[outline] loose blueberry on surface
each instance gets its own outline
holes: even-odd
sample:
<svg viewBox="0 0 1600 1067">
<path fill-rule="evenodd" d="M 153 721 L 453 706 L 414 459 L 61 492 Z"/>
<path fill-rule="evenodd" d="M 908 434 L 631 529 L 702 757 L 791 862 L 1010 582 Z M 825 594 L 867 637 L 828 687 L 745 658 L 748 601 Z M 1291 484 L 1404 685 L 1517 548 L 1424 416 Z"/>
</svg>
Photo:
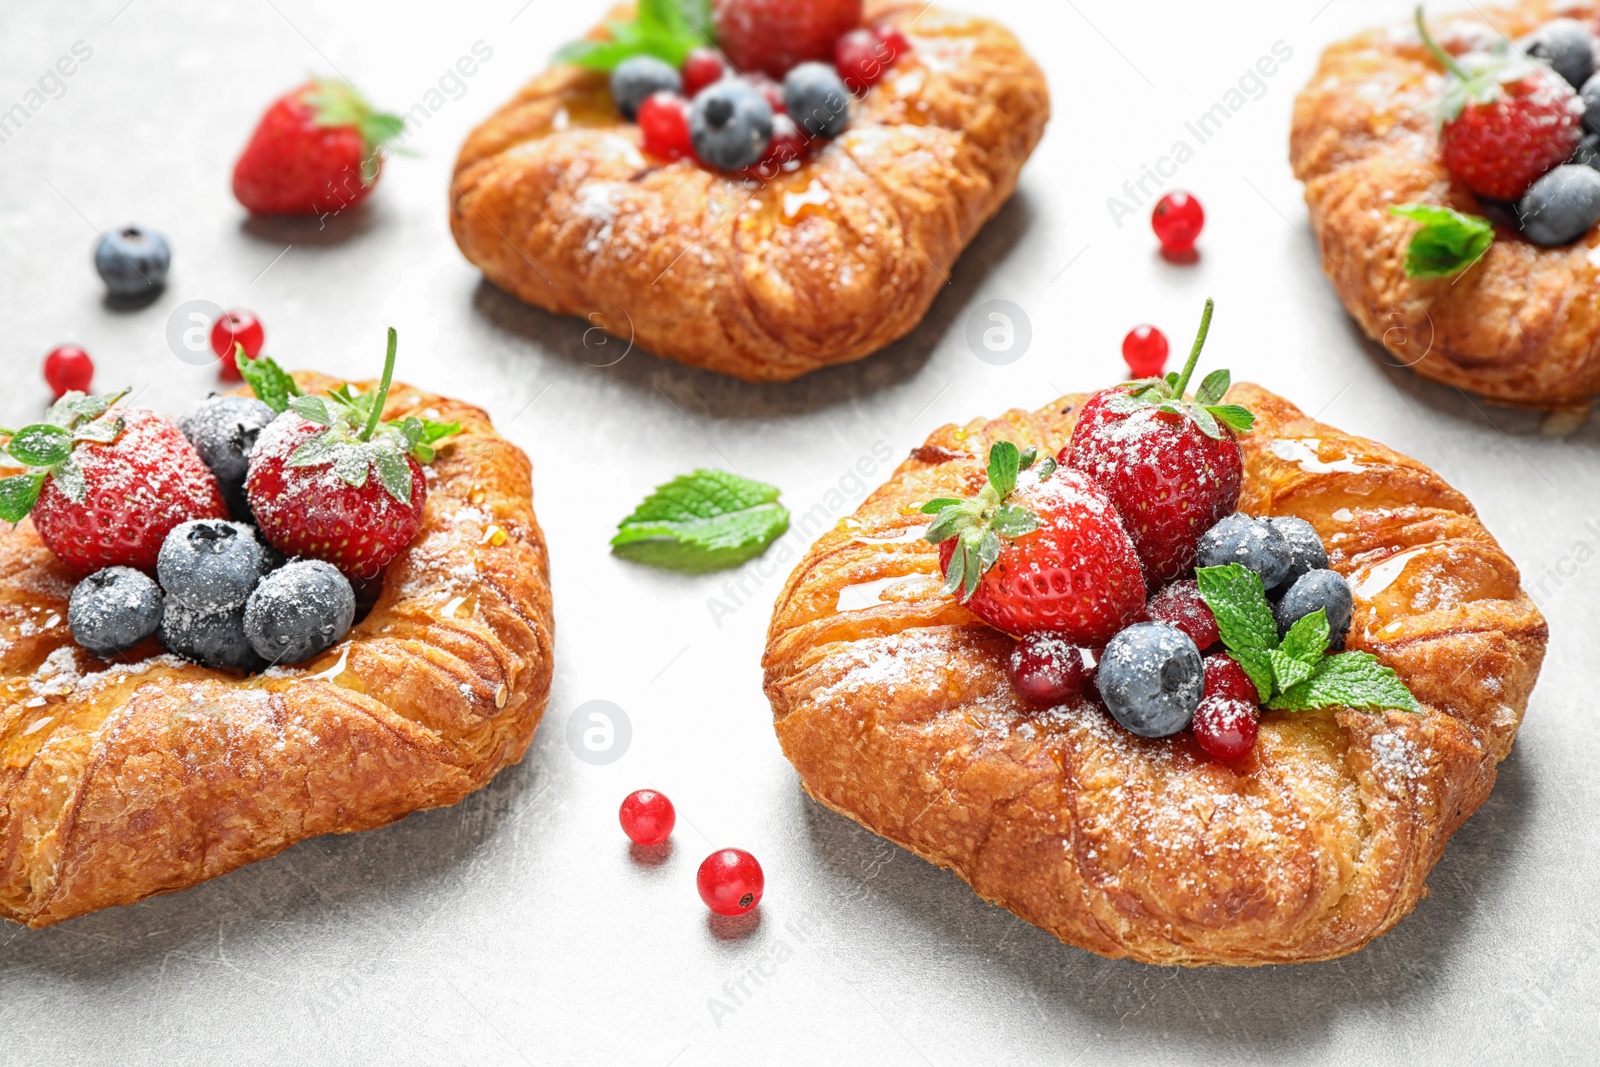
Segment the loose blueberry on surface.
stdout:
<svg viewBox="0 0 1600 1067">
<path fill-rule="evenodd" d="M 76 346 L 64 345 L 56 348 L 47 354 L 43 366 L 43 376 L 57 399 L 69 391 L 89 392 L 95 366 L 87 352 Z"/>
<path fill-rule="evenodd" d="M 764 888 L 764 875 L 759 864 L 751 854 L 741 849 L 727 848 L 713 853 L 702 862 L 697 873 L 697 888 L 702 899 L 709 909 L 719 915 L 734 916 L 747 913 L 759 904 Z"/>
<path fill-rule="evenodd" d="M 94 654 L 105 657 L 127 650 L 155 633 L 161 624 L 164 602 L 161 590 L 153 580 L 140 571 L 126 567 L 111 567 L 98 571 L 79 582 L 74 588 L 68 603 L 68 625 L 77 643 Z"/>
<path fill-rule="evenodd" d="M 1194 641 L 1197 648 L 1204 650 L 1221 642 L 1221 634 L 1214 614 L 1199 593 L 1198 583 L 1191 579 L 1169 583 L 1156 592 L 1147 602 L 1143 621 L 1164 623 L 1182 631 Z"/>
<path fill-rule="evenodd" d="M 1175 191 L 1163 196 L 1154 207 L 1151 218 L 1152 227 L 1165 252 L 1172 255 L 1183 255 L 1191 253 L 1204 224 L 1204 212 L 1199 201 L 1187 192 Z"/>
<path fill-rule="evenodd" d="M 170 597 L 166 604 L 159 631 L 161 643 L 168 651 L 206 667 L 246 672 L 257 670 L 263 665 L 245 634 L 243 625 L 245 606 L 241 605 L 231 610 L 211 613 L 195 612 Z"/>
<path fill-rule="evenodd" d="M 850 124 L 851 112 L 849 91 L 834 67 L 818 62 L 807 62 L 794 67 L 784 78 L 783 93 L 787 112 L 800 128 L 814 137 L 834 137 L 844 132 Z"/>
<path fill-rule="evenodd" d="M 1291 568 L 1282 585 L 1286 586 L 1310 570 L 1327 568 L 1328 557 L 1319 535 L 1309 522 L 1301 518 L 1289 516 L 1267 517 L 1266 522 L 1278 530 L 1289 544 L 1292 555 Z"/>
<path fill-rule="evenodd" d="M 1170 736 L 1188 726 L 1203 693 L 1203 662 L 1193 640 L 1175 627 L 1157 623 L 1136 623 L 1119 632 L 1107 645 L 1097 665 L 1096 685 L 1112 717 L 1131 732 L 1142 737 Z"/>
<path fill-rule="evenodd" d="M 1554 168 L 1535 181 L 1516 206 L 1523 236 L 1536 245 L 1551 247 L 1570 243 L 1588 231 L 1600 217 L 1600 172 L 1591 167 L 1577 164 L 1565 164 Z"/>
<path fill-rule="evenodd" d="M 1575 89 L 1584 86 L 1594 71 L 1594 52 L 1596 41 L 1592 32 L 1581 23 L 1571 18 L 1555 18 L 1516 42 L 1526 54 L 1547 63 Z"/>
<path fill-rule="evenodd" d="M 1585 128 L 1591 132 L 1600 133 L 1600 74 L 1594 74 L 1582 86 L 1580 93 L 1585 108 L 1585 112 L 1583 121 Z"/>
<path fill-rule="evenodd" d="M 691 99 L 706 87 L 722 79 L 727 71 L 726 64 L 722 56 L 716 49 L 708 47 L 691 49 L 686 58 L 681 73 L 683 94 Z"/>
<path fill-rule="evenodd" d="M 1085 672 L 1081 649 L 1060 637 L 1049 634 L 1031 634 L 1019 641 L 1009 657 L 1009 676 L 1014 690 L 1026 701 L 1041 706 L 1055 706 L 1077 697 L 1081 691 Z"/>
<path fill-rule="evenodd" d="M 264 577 L 249 598 L 244 611 L 244 631 L 255 651 L 270 664 L 292 664 L 302 662 L 332 647 L 347 634 L 353 624 L 356 608 L 355 594 L 349 581 L 336 567 L 319 560 L 294 560 Z"/>
<path fill-rule="evenodd" d="M 1272 610 L 1281 636 L 1297 621 L 1321 608 L 1325 611 L 1330 629 L 1330 648 L 1341 648 L 1353 618 L 1353 594 L 1346 579 L 1335 571 L 1324 569 L 1312 570 L 1296 579 Z"/>
<path fill-rule="evenodd" d="M 250 515 L 245 485 L 249 456 L 262 429 L 276 417 L 272 409 L 260 400 L 239 396 L 213 396 L 197 404 L 174 420 L 216 478 L 231 515 L 244 520 Z"/>
<path fill-rule="evenodd" d="M 1153 325 L 1140 325 L 1131 330 L 1122 341 L 1121 352 L 1134 378 L 1157 377 L 1164 373 L 1169 352 L 1169 344 L 1164 334 Z"/>
<path fill-rule="evenodd" d="M 683 91 L 683 83 L 678 71 L 661 59 L 647 55 L 635 55 L 624 60 L 611 72 L 610 89 L 618 110 L 630 122 L 636 118 L 639 106 L 652 94 L 659 91 L 678 93 Z"/>
<path fill-rule="evenodd" d="M 1238 760 L 1249 754 L 1254 748 L 1258 733 L 1258 710 L 1254 701 L 1245 701 L 1224 697 L 1208 697 L 1201 701 L 1194 714 L 1192 728 L 1195 739 L 1202 749 L 1214 759 L 1227 762 Z"/>
<path fill-rule="evenodd" d="M 157 575 L 166 594 L 192 611 L 205 614 L 227 611 L 243 604 L 267 569 L 267 554 L 253 527 L 241 523 L 202 519 L 184 522 L 173 528 L 162 543 L 157 562 Z"/>
<path fill-rule="evenodd" d="M 691 140 L 696 156 L 708 165 L 726 170 L 739 170 L 759 161 L 765 152 L 773 133 L 773 110 L 763 95 L 750 83 L 741 79 L 727 78 L 702 91 L 692 102 L 689 114 L 689 125 Z"/>
<path fill-rule="evenodd" d="M 210 336 L 210 346 L 219 358 L 219 373 L 224 380 L 237 381 L 242 379 L 235 357 L 235 344 L 242 345 L 247 359 L 254 360 L 260 353 L 264 343 L 264 328 L 253 312 L 242 309 L 235 309 L 224 313 L 214 324 Z"/>
<path fill-rule="evenodd" d="M 131 225 L 106 233 L 100 240 L 95 251 L 95 266 L 113 300 L 133 301 L 152 295 L 164 285 L 170 264 L 170 249 L 164 237 L 153 231 Z"/>
<path fill-rule="evenodd" d="M 639 106 L 637 122 L 641 130 L 644 150 L 670 160 L 693 156 L 693 149 L 689 136 L 688 117 L 688 102 L 679 95 L 664 91 L 652 94 Z"/>
<path fill-rule="evenodd" d="M 1289 574 L 1294 560 L 1294 553 L 1289 542 L 1278 528 L 1239 511 L 1222 519 L 1203 535 L 1198 543 L 1197 567 L 1211 567 L 1238 563 L 1260 575 L 1264 588 L 1270 590 L 1282 584 Z"/>
<path fill-rule="evenodd" d="M 622 803 L 619 810 L 619 821 L 626 836 L 636 844 L 650 846 L 661 844 L 670 836 L 675 825 L 675 808 L 665 795 L 651 789 L 642 789 L 629 794 Z"/>
<path fill-rule="evenodd" d="M 1224 698 L 1242 701 L 1257 706 L 1260 701 L 1259 691 L 1241 666 L 1227 654 L 1217 654 L 1205 657 L 1203 667 L 1204 673 L 1203 696 L 1207 698 Z"/>
</svg>

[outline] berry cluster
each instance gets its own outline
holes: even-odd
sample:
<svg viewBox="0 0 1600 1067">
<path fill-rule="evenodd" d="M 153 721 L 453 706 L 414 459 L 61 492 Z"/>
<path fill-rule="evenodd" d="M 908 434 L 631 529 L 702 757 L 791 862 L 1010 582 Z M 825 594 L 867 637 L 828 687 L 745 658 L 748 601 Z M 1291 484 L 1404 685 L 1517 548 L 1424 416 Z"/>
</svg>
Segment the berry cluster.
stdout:
<svg viewBox="0 0 1600 1067">
<path fill-rule="evenodd" d="M 697 889 L 705 905 L 717 915 L 736 916 L 750 912 L 759 904 L 764 890 L 764 874 L 758 861 L 746 850 L 726 847 L 708 855 L 697 870 Z M 629 794 L 623 801 L 619 810 L 619 821 L 626 836 L 638 846 L 653 847 L 666 843 L 675 825 L 675 807 L 665 795 L 651 789 L 642 789 Z"/>
</svg>

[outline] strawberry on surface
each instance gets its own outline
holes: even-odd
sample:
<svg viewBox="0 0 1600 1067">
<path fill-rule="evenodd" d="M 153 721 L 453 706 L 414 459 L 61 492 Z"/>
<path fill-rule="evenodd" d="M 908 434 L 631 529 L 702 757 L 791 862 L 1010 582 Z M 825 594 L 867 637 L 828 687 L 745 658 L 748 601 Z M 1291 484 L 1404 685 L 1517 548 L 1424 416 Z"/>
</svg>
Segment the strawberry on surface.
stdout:
<svg viewBox="0 0 1600 1067">
<path fill-rule="evenodd" d="M 1220 403 L 1231 381 L 1227 370 L 1214 371 L 1203 379 L 1192 401 L 1183 393 L 1192 375 L 1209 328 L 1214 305 L 1208 299 L 1194 346 L 1182 372 L 1134 382 L 1096 393 L 1083 407 L 1069 443 L 1058 456 L 1061 463 L 1097 481 L 1118 509 L 1152 586 L 1184 576 L 1194 564 L 1198 540 L 1214 523 L 1235 510 L 1243 476 L 1242 456 L 1234 432 L 1247 430 L 1254 417 L 1243 407 Z"/>
<path fill-rule="evenodd" d="M 380 175 L 382 146 L 404 130 L 403 119 L 375 111 L 353 87 L 342 81 L 316 79 L 280 97 L 267 110 L 234 167 L 233 193 L 241 204 L 256 214 L 297 215 L 322 214 L 354 206 L 370 193 Z"/>
<path fill-rule="evenodd" d="M 860 26 L 863 20 L 863 0 L 713 0 L 712 15 L 718 45 L 736 70 L 748 74 L 759 70 L 780 79 L 793 67 L 804 61 L 833 61 L 835 42 L 845 33 Z"/>
<path fill-rule="evenodd" d="M 1083 474 L 1058 467 L 1053 459 L 1037 460 L 1033 448 L 1022 454 L 1011 442 L 1001 441 L 990 447 L 987 486 L 967 501 L 944 497 L 924 504 L 922 511 L 937 516 L 924 537 L 939 546 L 946 592 L 956 593 L 973 613 L 990 625 L 1015 636 L 1048 632 L 1071 644 L 1098 646 L 1137 616 L 1145 605 L 1145 584 L 1134 547 L 1104 492 Z"/>
</svg>

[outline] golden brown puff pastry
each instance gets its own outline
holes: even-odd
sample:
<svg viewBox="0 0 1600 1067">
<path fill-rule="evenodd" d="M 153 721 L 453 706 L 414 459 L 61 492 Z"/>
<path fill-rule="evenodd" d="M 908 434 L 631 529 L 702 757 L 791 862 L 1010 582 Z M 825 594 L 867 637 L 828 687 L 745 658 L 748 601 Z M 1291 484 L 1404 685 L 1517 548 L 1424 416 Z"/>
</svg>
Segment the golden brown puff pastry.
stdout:
<svg viewBox="0 0 1600 1067">
<path fill-rule="evenodd" d="M 446 440 L 427 472 L 429 491 L 420 532 L 387 569 L 376 605 L 339 646 L 301 666 L 243 678 L 185 663 L 149 645 L 108 665 L 73 644 L 65 619 L 74 576 L 55 559 L 26 520 L 0 536 L 0 917 L 37 927 L 199 883 L 316 835 L 376 828 L 416 810 L 456 803 L 523 755 L 545 708 L 551 679 L 553 634 L 546 548 L 531 503 L 531 467 L 523 451 L 497 435 L 481 409 L 396 384 L 389 395 L 386 418 L 415 413 L 462 422 L 462 435 Z M 302 389 L 326 390 L 338 381 L 297 373 Z"/>
<path fill-rule="evenodd" d="M 783 381 L 824 366 L 860 359 L 914 329 L 944 284 L 959 253 L 1012 194 L 1021 167 L 1042 135 L 1049 108 L 1045 78 L 1010 32 L 983 18 L 949 14 L 914 3 L 869 3 L 869 16 L 901 26 L 914 46 L 857 105 L 850 128 L 798 168 L 765 184 L 729 178 L 684 161 L 668 163 L 641 155 L 639 129 L 616 113 L 604 74 L 561 65 L 542 74 L 468 137 L 458 159 L 451 190 L 451 228 L 463 253 L 499 287 L 556 313 L 592 316 L 591 321 L 660 355 L 751 381 Z"/>
<path fill-rule="evenodd" d="M 857 511 L 814 544 L 778 598 L 764 658 L 766 685 L 783 749 L 812 797 L 963 878 L 981 895 L 1066 941 L 1102 955 L 1160 964 L 1258 964 L 1326 959 L 1351 952 L 1391 927 L 1414 907 L 1448 838 L 1488 795 L 1522 717 L 1546 647 L 1546 623 L 1520 587 L 1517 569 L 1478 521 L 1469 502 L 1425 465 L 1306 417 L 1288 402 L 1257 387 L 1241 384 L 1229 396 L 1257 413 L 1255 428 L 1244 437 L 1245 483 L 1239 506 L 1252 514 L 1303 516 L 1321 532 L 1333 568 L 1349 577 L 1357 599 L 1347 647 L 1371 651 L 1400 674 L 1426 709 L 1422 715 L 1362 711 L 1264 712 L 1256 749 L 1236 766 L 1211 761 L 1186 734 L 1156 741 L 1136 738 L 1087 701 L 1042 711 L 1020 703 L 1005 673 L 1012 639 L 980 622 L 940 589 L 936 549 L 919 538 L 928 521 L 917 506 L 934 497 L 967 495 L 982 486 L 988 444 L 1001 438 L 1055 452 L 1068 438 L 1083 396 L 1068 396 L 1044 409 L 938 429 Z"/>
<path fill-rule="evenodd" d="M 1456 278 L 1412 279 L 1404 274 L 1404 252 L 1417 223 L 1387 214 L 1390 206 L 1419 201 L 1482 215 L 1484 206 L 1466 187 L 1452 180 L 1438 157 L 1437 104 L 1445 76 L 1409 24 L 1395 24 L 1329 47 L 1295 107 L 1289 150 L 1295 174 L 1305 185 L 1305 200 L 1327 272 L 1346 308 L 1368 335 L 1421 375 L 1503 402 L 1540 408 L 1583 407 L 1600 388 L 1600 229 L 1593 229 L 1570 246 L 1542 249 L 1500 225 L 1493 245 L 1483 259 Z M 1600 4 L 1562 0 L 1533 0 L 1516 6 L 1430 20 L 1430 30 L 1446 50 L 1457 53 L 1521 36 L 1558 15 L 1593 21 Z"/>
</svg>

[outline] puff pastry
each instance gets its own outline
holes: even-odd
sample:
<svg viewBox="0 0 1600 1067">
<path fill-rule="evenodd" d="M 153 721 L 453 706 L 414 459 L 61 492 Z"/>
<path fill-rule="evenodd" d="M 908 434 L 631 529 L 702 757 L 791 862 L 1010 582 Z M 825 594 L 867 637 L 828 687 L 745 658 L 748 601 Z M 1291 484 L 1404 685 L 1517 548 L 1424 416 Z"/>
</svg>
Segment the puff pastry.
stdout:
<svg viewBox="0 0 1600 1067">
<path fill-rule="evenodd" d="M 27 520 L 0 535 L 0 917 L 39 928 L 94 910 L 188 887 L 316 835 L 376 828 L 416 810 L 456 803 L 524 754 L 550 693 L 553 635 L 546 549 L 532 509 L 529 460 L 476 408 L 396 384 L 388 397 L 387 419 L 417 413 L 463 424 L 428 468 L 429 490 L 421 531 L 386 571 L 376 605 L 343 642 L 310 663 L 242 679 L 161 655 L 154 644 L 104 664 L 73 644 L 65 622 L 74 576 L 55 560 Z M 326 390 L 338 381 L 297 373 L 302 389 Z"/>
<path fill-rule="evenodd" d="M 1419 374 L 1509 404 L 1545 408 L 1584 408 L 1600 387 L 1600 228 L 1566 247 L 1540 248 L 1499 224 L 1495 242 L 1483 259 L 1455 279 L 1413 279 L 1404 274 L 1404 252 L 1416 224 L 1387 214 L 1391 205 L 1419 201 L 1484 215 L 1484 204 L 1447 174 L 1438 153 L 1436 109 L 1444 74 L 1412 28 L 1398 26 L 1374 30 L 1326 49 L 1314 76 L 1296 100 L 1289 150 L 1296 177 L 1303 181 L 1311 225 L 1323 253 L 1324 268 L 1348 311 L 1370 337 Z M 1441 46 L 1454 53 L 1489 46 L 1504 37 L 1517 38 L 1558 15 L 1594 21 L 1600 4 L 1562 0 L 1530 0 L 1515 7 L 1429 20 Z"/>
<path fill-rule="evenodd" d="M 981 487 L 988 444 L 999 438 L 1054 451 L 1067 440 L 1083 396 L 935 432 L 860 508 L 812 546 L 778 598 L 765 653 L 765 683 L 782 747 L 812 797 L 963 878 L 981 895 L 1066 941 L 1102 955 L 1160 964 L 1259 964 L 1327 959 L 1351 952 L 1387 930 L 1414 907 L 1448 838 L 1487 797 L 1521 720 L 1546 647 L 1547 625 L 1519 584 L 1518 570 L 1477 519 L 1467 500 L 1421 463 L 1313 420 L 1265 389 L 1241 384 L 1229 396 L 1257 413 L 1256 427 L 1242 438 L 1246 479 L 1239 506 L 1252 514 L 1303 516 L 1321 533 L 1334 568 L 1349 577 L 1357 597 L 1348 647 L 1369 650 L 1401 674 L 1426 712 L 1264 712 L 1256 750 L 1236 767 L 1210 761 L 1188 737 L 1140 740 L 1085 701 L 1040 712 L 1017 701 L 1004 666 L 1013 642 L 940 592 L 936 549 L 919 538 L 928 520 L 916 507 L 934 496 L 963 496 Z"/>
<path fill-rule="evenodd" d="M 959 253 L 1012 194 L 1021 167 L 1042 135 L 1049 108 L 1045 78 L 1011 33 L 986 19 L 949 14 L 914 3 L 869 3 L 869 16 L 901 26 L 914 47 L 858 105 L 851 127 L 806 163 L 764 185 L 723 176 L 686 161 L 663 163 L 641 155 L 638 127 L 622 121 L 612 102 L 605 75 L 564 65 L 543 73 L 467 138 L 457 161 L 451 191 L 451 228 L 463 253 L 496 285 L 551 312 L 577 315 L 663 356 L 751 381 L 784 381 L 824 366 L 860 359 L 912 330 L 942 288 Z"/>
</svg>

